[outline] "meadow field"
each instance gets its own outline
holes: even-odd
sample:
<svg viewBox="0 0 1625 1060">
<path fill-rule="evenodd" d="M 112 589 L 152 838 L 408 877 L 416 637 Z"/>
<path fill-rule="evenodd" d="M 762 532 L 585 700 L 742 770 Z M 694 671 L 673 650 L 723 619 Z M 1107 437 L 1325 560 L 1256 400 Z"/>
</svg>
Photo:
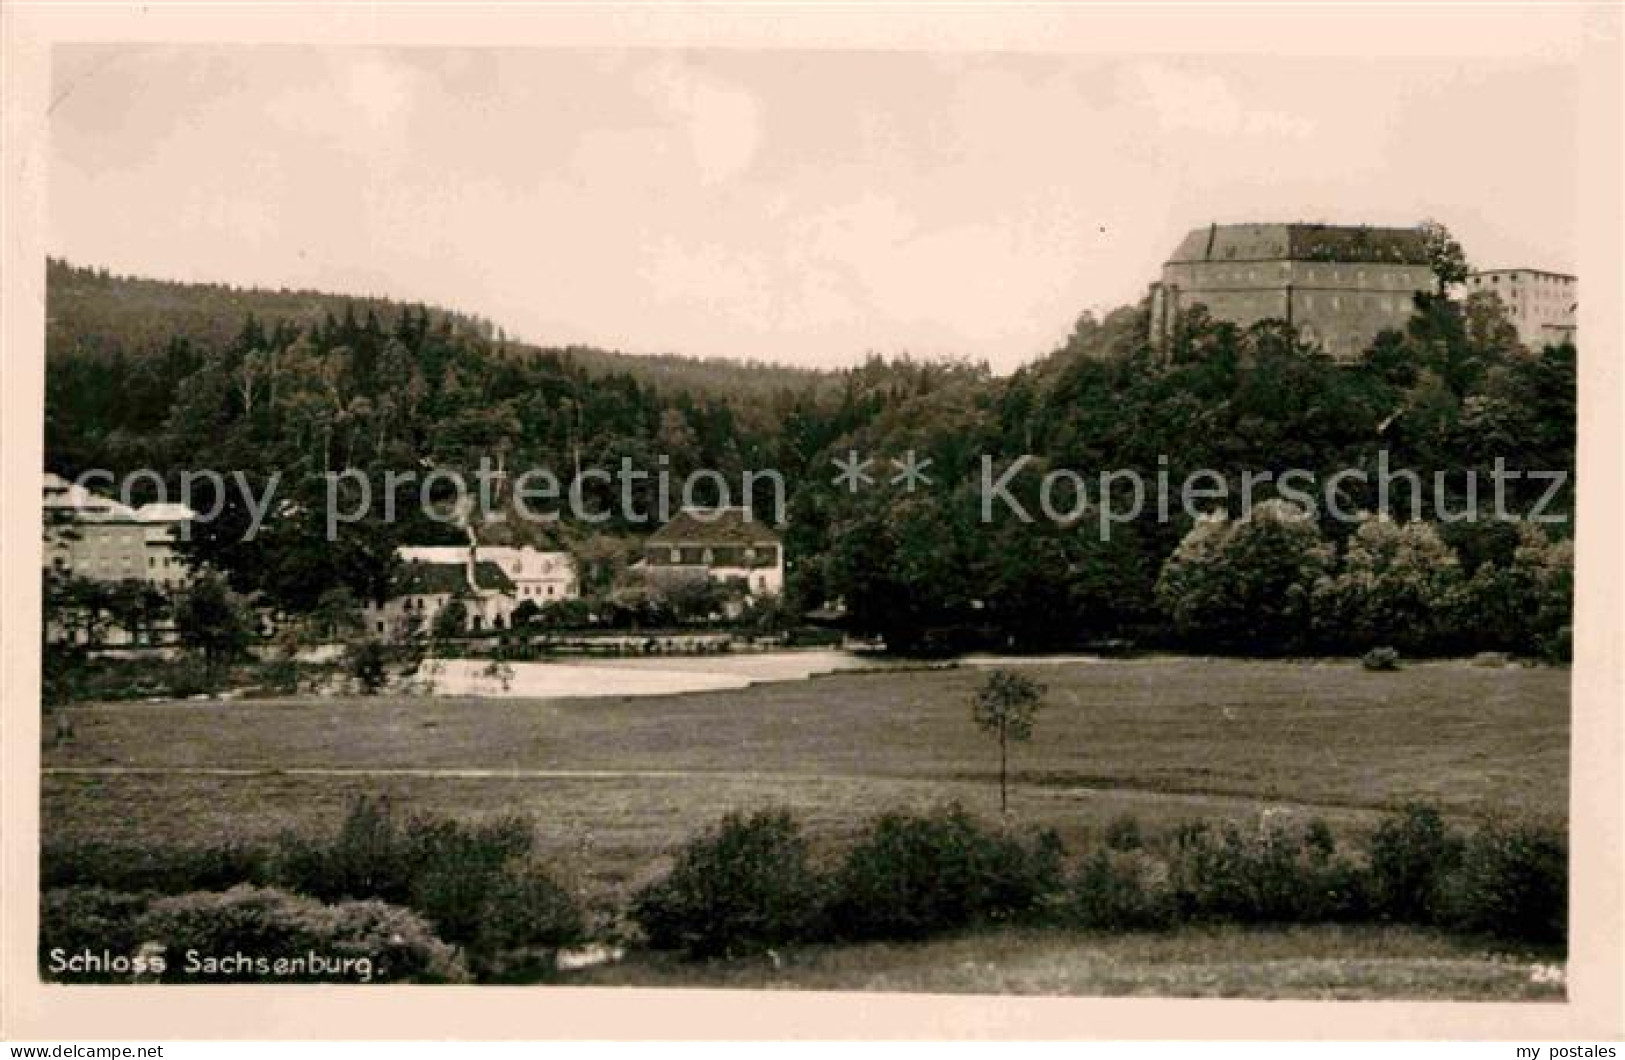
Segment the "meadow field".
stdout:
<svg viewBox="0 0 1625 1060">
<path fill-rule="evenodd" d="M 402 808 L 472 819 L 520 812 L 535 822 L 538 850 L 589 894 L 611 902 L 663 871 L 675 846 L 729 811 L 788 805 L 804 819 L 816 845 L 845 842 L 876 812 L 960 801 L 975 814 L 997 815 L 996 748 L 972 725 L 969 703 L 978 668 L 859 672 L 682 695 L 541 700 L 391 696 L 86 705 L 63 710 L 72 734 L 44 749 L 42 832 L 47 840 L 94 838 L 133 842 L 209 843 L 265 840 L 284 830 L 331 830 L 358 795 L 389 796 Z M 1474 665 L 1464 661 L 1415 664 L 1395 673 L 1367 673 L 1355 662 L 1151 658 L 1140 660 L 1038 663 L 1025 668 L 1049 688 L 1033 741 L 1012 753 L 1012 815 L 1078 840 L 1128 812 L 1152 829 L 1196 818 L 1254 820 L 1265 812 L 1326 820 L 1341 832 L 1359 833 L 1384 809 L 1413 798 L 1431 800 L 1453 815 L 1514 815 L 1562 822 L 1568 808 L 1569 672 L 1561 668 Z"/>
<path fill-rule="evenodd" d="M 718 989 L 797 989 L 1115 997 L 1250 998 L 1318 1000 L 1562 1000 L 1566 994 L 1562 964 L 1540 956 L 1490 951 L 1480 944 L 1436 932 L 1400 926 L 1302 925 L 1289 927 L 1187 927 L 1165 932 L 1109 934 L 1020 928 L 991 929 L 921 942 L 809 947 L 772 959 L 687 961 L 675 956 L 642 952 L 580 972 L 571 981 L 594 986 L 703 987 Z"/>
</svg>

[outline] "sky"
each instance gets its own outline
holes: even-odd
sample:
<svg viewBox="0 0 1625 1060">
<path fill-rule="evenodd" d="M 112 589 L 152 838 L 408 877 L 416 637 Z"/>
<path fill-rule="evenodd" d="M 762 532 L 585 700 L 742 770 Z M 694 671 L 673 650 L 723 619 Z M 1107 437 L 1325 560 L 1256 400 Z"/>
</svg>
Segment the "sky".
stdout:
<svg viewBox="0 0 1625 1060">
<path fill-rule="evenodd" d="M 1303 221 L 1408 225 L 1435 217 L 1456 232 L 1474 265 L 1574 271 L 1578 72 L 1555 61 L 1061 55 L 757 50 L 392 49 L 294 46 L 60 45 L 53 55 L 48 247 L 53 255 L 127 275 L 390 296 L 481 314 L 523 341 L 839 367 L 872 353 L 970 357 L 1007 372 L 1059 345 L 1079 315 L 1137 301 L 1184 233 L 1212 222 Z"/>
</svg>

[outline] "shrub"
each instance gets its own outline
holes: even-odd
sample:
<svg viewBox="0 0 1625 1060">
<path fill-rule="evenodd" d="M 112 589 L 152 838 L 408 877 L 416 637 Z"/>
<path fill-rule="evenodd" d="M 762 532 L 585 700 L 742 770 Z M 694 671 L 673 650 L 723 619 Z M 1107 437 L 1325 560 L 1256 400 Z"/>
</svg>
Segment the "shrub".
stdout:
<svg viewBox="0 0 1625 1060">
<path fill-rule="evenodd" d="M 760 950 L 810 937 L 818 926 L 824 886 L 810 864 L 799 826 L 787 810 L 763 811 L 748 817 L 730 813 L 718 826 L 688 843 L 680 852 L 670 874 L 636 894 L 632 913 L 654 948 L 686 950 L 692 956 L 730 955 Z"/>
<path fill-rule="evenodd" d="M 1537 638 L 1536 646 L 1540 657 L 1543 661 L 1554 664 L 1566 663 L 1572 661 L 1572 625 L 1563 624 L 1550 634 Z"/>
<path fill-rule="evenodd" d="M 190 659 L 174 660 L 150 657 L 128 658 L 105 658 L 92 656 L 76 646 L 50 645 L 42 649 L 42 702 L 51 706 L 84 701 L 130 700 L 151 697 L 182 698 L 214 691 L 224 673 L 210 674 Z"/>
<path fill-rule="evenodd" d="M 363 796 L 354 802 L 337 835 L 329 841 L 292 834 L 282 835 L 277 844 L 275 878 L 283 885 L 324 900 L 375 898 L 402 905 L 410 896 L 412 881 L 425 867 L 413 862 L 388 799 L 375 800 Z"/>
<path fill-rule="evenodd" d="M 386 684 L 388 653 L 383 644 L 370 638 L 357 641 L 347 646 L 345 666 L 348 672 L 365 695 L 375 695 Z"/>
<path fill-rule="evenodd" d="M 856 938 L 914 938 L 965 927 L 975 922 L 1025 919 L 1037 915 L 1062 889 L 1062 849 L 1054 832 L 1044 832 L 1027 844 L 1015 837 L 984 832 L 960 807 L 953 806 L 927 815 L 888 814 L 878 818 L 848 856 L 836 878 L 833 919 L 840 930 Z"/>
<path fill-rule="evenodd" d="M 586 919 L 575 897 L 551 877 L 533 866 L 509 866 L 492 880 L 482 903 L 482 915 L 469 948 L 482 979 L 540 968 L 550 971 L 556 951 L 586 940 Z"/>
<path fill-rule="evenodd" d="M 164 978 L 171 981 L 187 978 L 185 955 L 191 950 L 202 956 L 243 954 L 275 961 L 317 955 L 330 961 L 328 968 L 281 974 L 275 967 L 251 964 L 220 976 L 231 981 L 465 982 L 469 975 L 459 956 L 414 912 L 377 901 L 347 902 L 331 905 L 282 891 L 243 885 L 221 893 L 196 893 L 156 899 L 136 925 L 139 937 L 163 944 L 169 963 Z M 366 960 L 366 967 L 333 967 L 332 962 Z"/>
<path fill-rule="evenodd" d="M 485 919 L 487 893 L 512 861 L 528 856 L 532 843 L 531 828 L 523 819 L 510 817 L 469 825 L 454 821 L 420 818 L 409 821 L 402 830 L 399 846 L 405 852 L 405 903 L 431 919 L 441 937 L 457 943 L 472 943 Z"/>
<path fill-rule="evenodd" d="M 84 952 L 131 957 L 140 944 L 136 923 L 147 907 L 148 899 L 142 895 L 124 893 L 94 886 L 75 886 L 42 891 L 40 909 L 39 958 L 42 977 L 51 976 L 50 959 L 53 949 L 69 954 Z M 129 976 L 108 972 L 73 973 L 76 982 L 112 982 L 125 980 Z"/>
<path fill-rule="evenodd" d="M 238 845 L 204 846 L 174 846 L 120 843 L 95 840 L 55 840 L 41 845 L 41 889 L 90 886 L 131 893 L 153 892 L 171 894 L 203 890 L 219 890 L 244 882 L 270 882 L 270 868 L 264 851 Z"/>
<path fill-rule="evenodd" d="M 1107 826 L 1104 837 L 1106 845 L 1109 849 L 1117 851 L 1129 851 L 1141 849 L 1144 843 L 1138 819 L 1130 814 L 1123 814 L 1113 819 Z"/>
<path fill-rule="evenodd" d="M 1167 866 L 1143 851 L 1113 848 L 1097 851 L 1084 862 L 1072 880 L 1067 898 L 1067 918 L 1078 926 L 1102 930 L 1139 930 L 1163 928 L 1173 923 L 1175 908 L 1168 882 Z"/>
<path fill-rule="evenodd" d="M 1216 831 L 1203 824 L 1187 826 L 1177 833 L 1168 861 L 1173 905 L 1183 919 L 1245 923 L 1283 923 L 1359 919 L 1366 907 L 1363 882 L 1355 865 L 1337 855 L 1329 830 L 1323 824 L 1300 831 L 1273 825 L 1266 819 L 1256 833 L 1245 833 L 1231 823 Z"/>
<path fill-rule="evenodd" d="M 536 878 L 539 870 L 518 865 L 530 852 L 533 840 L 530 823 L 516 816 L 472 824 L 424 816 L 400 820 L 388 800 L 357 799 L 335 838 L 323 841 L 290 834 L 279 840 L 275 879 L 291 889 L 326 900 L 375 899 L 409 907 L 430 920 L 439 937 L 449 942 L 476 946 L 491 915 L 492 895 L 517 884 L 508 877 L 516 873 Z M 565 920 L 579 912 L 549 914 Z"/>
<path fill-rule="evenodd" d="M 1479 830 L 1464 841 L 1458 863 L 1442 882 L 1444 915 L 1449 925 L 1464 931 L 1528 943 L 1555 944 L 1567 940 L 1568 855 L 1566 835 L 1560 830 L 1533 824 L 1491 824 Z"/>
<path fill-rule="evenodd" d="M 1390 672 L 1399 670 L 1399 653 L 1391 647 L 1375 647 L 1366 652 L 1361 659 L 1362 666 L 1365 670 L 1375 672 Z"/>
<path fill-rule="evenodd" d="M 1413 802 L 1387 818 L 1379 825 L 1370 842 L 1369 887 L 1374 913 L 1385 919 L 1415 923 L 1435 923 L 1439 919 L 1440 884 L 1460 859 L 1461 840 L 1450 832 L 1436 807 Z"/>
<path fill-rule="evenodd" d="M 258 667 L 258 676 L 263 690 L 280 695 L 293 695 L 299 692 L 301 667 L 294 658 L 277 658 L 266 662 Z"/>
</svg>

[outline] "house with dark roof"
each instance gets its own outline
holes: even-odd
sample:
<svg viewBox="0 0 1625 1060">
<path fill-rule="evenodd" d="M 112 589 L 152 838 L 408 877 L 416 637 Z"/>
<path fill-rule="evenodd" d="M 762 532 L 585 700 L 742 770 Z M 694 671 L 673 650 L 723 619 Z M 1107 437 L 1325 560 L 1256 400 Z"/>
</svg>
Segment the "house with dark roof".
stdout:
<svg viewBox="0 0 1625 1060">
<path fill-rule="evenodd" d="M 438 614 L 455 600 L 461 602 L 466 612 L 466 632 L 509 628 L 518 601 L 515 584 L 497 562 L 476 559 L 473 549 L 462 549 L 463 558 L 429 560 L 408 558 L 396 566 L 385 601 L 368 603 L 363 614 L 370 633 L 390 641 L 406 640 L 431 630 Z"/>
<path fill-rule="evenodd" d="M 784 559 L 782 541 L 777 531 L 746 507 L 685 507 L 645 541 L 642 556 L 634 566 L 652 585 L 670 585 L 686 580 L 704 579 L 740 589 L 745 597 L 781 594 L 784 582 Z"/>
<path fill-rule="evenodd" d="M 526 545 L 516 546 L 479 543 L 476 547 L 476 561 L 496 563 L 514 584 L 514 594 L 521 603 L 527 600 L 540 605 L 576 598 L 580 595 L 580 582 L 574 557 L 567 551 L 545 551 Z M 421 561 L 435 563 L 459 563 L 465 561 L 468 546 L 403 546 L 396 551 L 402 561 Z"/>
</svg>

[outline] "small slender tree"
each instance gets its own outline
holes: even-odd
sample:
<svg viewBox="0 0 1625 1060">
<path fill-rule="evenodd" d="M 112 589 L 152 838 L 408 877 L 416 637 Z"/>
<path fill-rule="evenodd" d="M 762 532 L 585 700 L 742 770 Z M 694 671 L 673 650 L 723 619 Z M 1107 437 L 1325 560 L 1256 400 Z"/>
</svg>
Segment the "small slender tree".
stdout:
<svg viewBox="0 0 1625 1060">
<path fill-rule="evenodd" d="M 975 694 L 973 705 L 973 718 L 979 729 L 997 738 L 999 749 L 999 777 L 1001 814 L 1008 814 L 1008 745 L 1013 742 L 1027 742 L 1031 737 L 1036 716 L 1043 705 L 1044 686 L 1031 678 L 1009 670 L 996 669 L 989 672 Z"/>
</svg>

